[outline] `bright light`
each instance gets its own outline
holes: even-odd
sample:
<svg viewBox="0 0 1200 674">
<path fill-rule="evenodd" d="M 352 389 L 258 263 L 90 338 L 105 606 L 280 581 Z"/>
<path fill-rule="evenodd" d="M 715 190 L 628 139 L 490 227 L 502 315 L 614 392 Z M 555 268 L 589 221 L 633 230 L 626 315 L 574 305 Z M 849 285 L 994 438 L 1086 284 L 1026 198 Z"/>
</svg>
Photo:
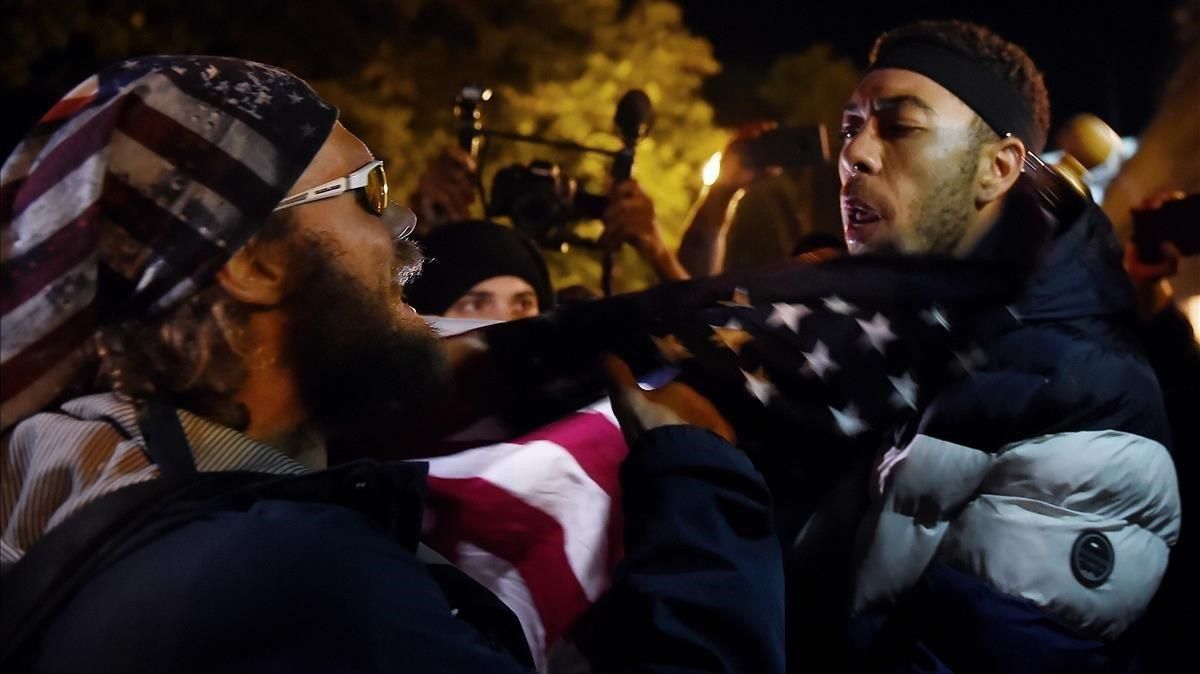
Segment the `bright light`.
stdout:
<svg viewBox="0 0 1200 674">
<path fill-rule="evenodd" d="M 718 151 L 707 161 L 702 170 L 702 178 L 704 186 L 710 186 L 714 184 L 720 175 L 720 169 L 721 165 L 722 153 Z"/>
<path fill-rule="evenodd" d="M 1200 294 L 1189 297 L 1183 301 L 1183 311 L 1192 325 L 1193 329 L 1194 339 L 1200 343 Z"/>
</svg>

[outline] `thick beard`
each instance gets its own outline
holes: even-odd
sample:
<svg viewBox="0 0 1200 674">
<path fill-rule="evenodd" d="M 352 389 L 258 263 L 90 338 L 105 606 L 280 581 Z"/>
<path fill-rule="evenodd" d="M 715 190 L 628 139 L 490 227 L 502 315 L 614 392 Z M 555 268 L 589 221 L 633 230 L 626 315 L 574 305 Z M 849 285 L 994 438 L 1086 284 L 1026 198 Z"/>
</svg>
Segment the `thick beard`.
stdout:
<svg viewBox="0 0 1200 674">
<path fill-rule="evenodd" d="M 449 369 L 446 354 L 437 336 L 415 313 L 404 315 L 384 292 L 372 292 L 340 268 L 335 255 L 318 246 L 304 246 L 292 258 L 304 272 L 292 289 L 286 308 L 290 327 L 286 349 L 289 360 L 294 364 L 299 393 L 311 426 L 330 446 L 361 438 L 363 442 L 387 442 L 388 448 L 361 447 L 338 454 L 365 455 L 384 449 L 390 456 L 404 451 L 405 430 L 446 400 L 449 390 Z"/>
</svg>

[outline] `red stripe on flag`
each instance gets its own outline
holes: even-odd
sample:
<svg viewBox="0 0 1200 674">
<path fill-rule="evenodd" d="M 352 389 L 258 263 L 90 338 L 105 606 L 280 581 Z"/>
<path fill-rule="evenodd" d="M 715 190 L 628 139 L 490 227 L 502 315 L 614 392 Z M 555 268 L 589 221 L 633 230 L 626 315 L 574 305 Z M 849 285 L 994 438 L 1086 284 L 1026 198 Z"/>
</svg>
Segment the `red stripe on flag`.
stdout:
<svg viewBox="0 0 1200 674">
<path fill-rule="evenodd" d="M 571 568 L 565 552 L 565 537 L 560 524 L 552 516 L 483 478 L 451 479 L 430 476 L 427 480 L 429 489 L 428 504 L 436 519 L 433 530 L 427 538 L 428 544 L 453 560 L 458 541 L 468 542 L 506 561 L 517 569 L 528 589 L 545 631 L 547 646 L 555 643 L 590 604 L 582 587 Z"/>
<path fill-rule="evenodd" d="M 621 431 L 608 417 L 598 412 L 577 412 L 512 441 L 516 444 L 526 444 L 539 440 L 553 442 L 569 452 L 582 469 L 615 501 L 619 501 L 619 467 L 627 454 L 628 449 Z"/>
<path fill-rule="evenodd" d="M 98 95 L 98 91 L 84 96 L 72 98 L 62 99 L 57 103 L 39 120 L 39 124 L 51 122 L 73 115 L 93 102 Z"/>
<path fill-rule="evenodd" d="M 20 256 L 6 261 L 0 271 L 0 313 L 5 315 L 40 292 L 96 251 L 97 235 L 93 221 L 99 210 L 99 203 L 94 203 L 72 221 L 66 224 L 44 241 Z"/>
<path fill-rule="evenodd" d="M 15 204 L 16 199 L 16 195 L 20 190 L 26 178 L 22 176 L 0 186 L 0 230 L 8 229 L 11 224 L 11 214 Z"/>
<path fill-rule="evenodd" d="M 41 158 L 36 168 L 26 178 L 21 190 L 15 195 L 10 215 L 15 219 L 32 203 L 67 176 L 108 143 L 114 122 L 122 113 L 122 104 L 118 102 L 98 113 Z"/>
<path fill-rule="evenodd" d="M 96 317 L 99 312 L 98 303 L 94 301 L 57 328 L 0 366 L 0 401 L 6 402 L 17 395 L 49 371 L 66 357 L 95 331 Z"/>
<path fill-rule="evenodd" d="M 606 526 L 608 548 L 607 555 L 607 570 L 610 574 L 623 557 L 623 515 L 619 477 L 620 466 L 628 453 L 628 447 L 618 426 L 601 412 L 578 412 L 530 433 L 514 441 L 520 444 L 541 440 L 553 442 L 571 454 L 577 463 L 611 498 L 610 517 Z"/>
</svg>

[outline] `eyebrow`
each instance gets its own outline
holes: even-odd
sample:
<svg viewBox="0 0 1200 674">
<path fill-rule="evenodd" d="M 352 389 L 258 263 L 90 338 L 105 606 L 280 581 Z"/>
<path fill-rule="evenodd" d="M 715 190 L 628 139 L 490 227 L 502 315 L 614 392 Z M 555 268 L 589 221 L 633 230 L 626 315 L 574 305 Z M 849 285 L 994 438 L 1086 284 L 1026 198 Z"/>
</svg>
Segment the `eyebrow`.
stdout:
<svg viewBox="0 0 1200 674">
<path fill-rule="evenodd" d="M 917 96 L 909 94 L 876 99 L 874 108 L 879 109 L 894 109 L 906 104 L 913 105 L 931 114 L 936 116 L 937 112 L 925 101 Z M 852 102 L 843 107 L 843 112 L 852 112 L 856 111 L 861 107 L 857 104 Z"/>
</svg>

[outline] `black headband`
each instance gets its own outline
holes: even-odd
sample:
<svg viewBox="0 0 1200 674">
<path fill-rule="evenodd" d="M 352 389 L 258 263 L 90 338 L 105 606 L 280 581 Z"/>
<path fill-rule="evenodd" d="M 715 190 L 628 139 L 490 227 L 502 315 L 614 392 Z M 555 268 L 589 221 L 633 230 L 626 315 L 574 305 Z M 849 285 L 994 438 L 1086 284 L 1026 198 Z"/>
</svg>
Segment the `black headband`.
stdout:
<svg viewBox="0 0 1200 674">
<path fill-rule="evenodd" d="M 974 111 L 1000 136 L 1011 134 L 1024 142 L 1028 150 L 1036 153 L 1042 150 L 1046 140 L 1025 100 L 1013 86 L 999 77 L 977 59 L 947 46 L 923 40 L 905 40 L 893 45 L 886 45 L 867 71 L 888 68 L 894 68 L 912 71 L 930 78 L 959 98 Z"/>
</svg>

